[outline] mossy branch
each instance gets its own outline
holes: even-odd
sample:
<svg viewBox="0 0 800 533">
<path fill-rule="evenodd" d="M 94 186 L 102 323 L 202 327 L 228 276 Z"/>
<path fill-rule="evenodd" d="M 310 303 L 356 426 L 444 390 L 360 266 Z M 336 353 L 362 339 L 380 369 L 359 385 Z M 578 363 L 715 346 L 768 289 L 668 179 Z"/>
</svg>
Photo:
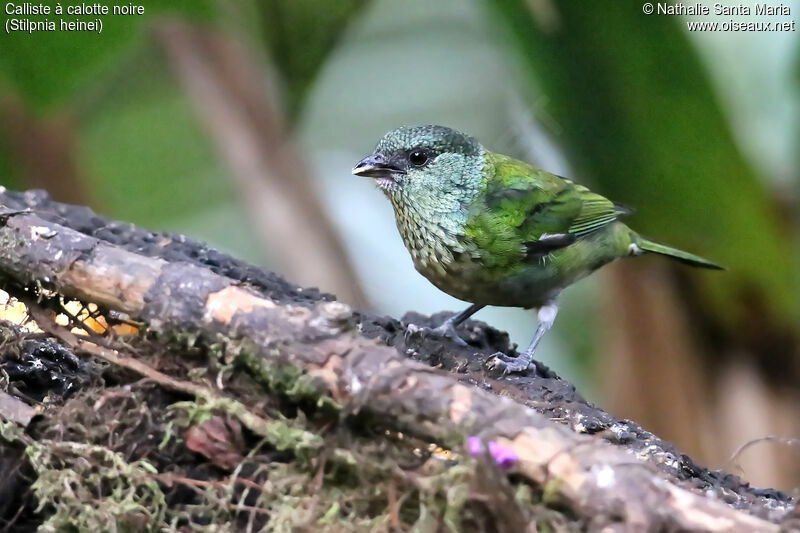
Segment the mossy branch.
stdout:
<svg viewBox="0 0 800 533">
<path fill-rule="evenodd" d="M 454 451 L 472 465 L 464 443 L 471 436 L 502 447 L 511 458 L 509 474 L 540 490 L 551 504 L 568 510 L 591 527 L 624 526 L 630 528 L 699 531 L 777 531 L 790 503 L 776 511 L 775 502 L 762 502 L 743 485 L 737 494 L 738 502 L 747 502 L 749 513 L 678 482 L 648 461 L 600 438 L 580 434 L 527 406 L 531 394 L 520 386 L 510 395 L 499 395 L 459 380 L 459 376 L 411 360 L 393 348 L 362 335 L 364 321 L 349 307 L 338 302 L 269 297 L 262 290 L 197 263 L 145 255 L 56 222 L 46 209 L 39 214 L 33 201 L 31 213 L 20 212 L 20 197 L 3 193 L 0 201 L 9 215 L 0 214 L 0 272 L 19 287 L 36 284 L 143 322 L 149 335 L 172 342 L 199 344 L 222 360 L 244 370 L 257 382 L 266 385 L 264 395 L 279 393 L 298 405 L 309 403 L 346 421 L 366 416 L 383 427 Z M 61 338 L 70 345 L 145 376 L 164 387 L 219 405 L 257 435 L 271 436 L 268 423 L 242 405 L 194 383 L 177 380 L 132 358 L 85 340 Z M 498 482 L 497 494 L 503 493 L 508 482 L 497 466 L 484 482 Z M 500 390 L 503 386 L 483 376 L 481 382 Z M 389 502 L 389 514 L 396 521 L 397 504 Z M 507 502 L 509 510 L 518 508 L 512 495 Z M 530 516 L 521 510 L 515 519 Z M 452 522 L 454 517 L 445 513 L 443 519 Z"/>
</svg>

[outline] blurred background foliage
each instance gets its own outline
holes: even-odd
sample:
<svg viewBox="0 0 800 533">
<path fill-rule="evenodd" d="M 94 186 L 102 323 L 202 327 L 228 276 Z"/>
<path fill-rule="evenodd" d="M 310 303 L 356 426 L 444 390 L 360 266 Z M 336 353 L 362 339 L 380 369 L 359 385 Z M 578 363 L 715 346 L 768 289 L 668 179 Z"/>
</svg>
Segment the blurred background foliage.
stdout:
<svg viewBox="0 0 800 533">
<path fill-rule="evenodd" d="M 402 124 L 441 123 L 472 133 L 491 149 L 526 159 L 554 172 L 574 178 L 638 211 L 629 222 L 644 234 L 724 263 L 727 273 L 694 272 L 652 258 L 614 264 L 566 292 L 554 334 L 546 338 L 538 355 L 614 415 L 633 418 L 707 464 L 738 471 L 757 484 L 794 488 L 800 481 L 800 451 L 769 442 L 753 446 L 729 464 L 729 456 L 747 440 L 768 435 L 800 437 L 800 252 L 798 194 L 800 183 L 800 41 L 795 33 L 690 33 L 683 17 L 644 16 L 640 2 L 557 2 L 553 0 L 341 0 L 145 1 L 144 17 L 105 17 L 103 33 L 0 34 L 0 180 L 10 188 L 45 187 L 59 200 L 89 204 L 101 213 L 153 228 L 187 233 L 307 285 L 317 285 L 349 303 L 398 316 L 409 310 L 432 312 L 464 306 L 436 289 L 415 272 L 396 230 L 390 206 L 368 181 L 350 176 L 350 168 L 388 130 Z M 517 343 L 526 344 L 536 322 L 533 312 L 490 308 L 476 317 L 510 332 Z M 800 15 L 800 0 L 788 2 L 794 18 Z"/>
</svg>

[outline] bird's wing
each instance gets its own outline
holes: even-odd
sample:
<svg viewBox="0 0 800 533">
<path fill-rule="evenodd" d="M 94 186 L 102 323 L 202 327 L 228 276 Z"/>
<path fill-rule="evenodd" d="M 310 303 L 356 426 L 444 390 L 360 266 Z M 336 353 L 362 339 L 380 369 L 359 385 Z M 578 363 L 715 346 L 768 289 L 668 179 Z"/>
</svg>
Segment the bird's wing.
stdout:
<svg viewBox="0 0 800 533">
<path fill-rule="evenodd" d="M 510 246 L 522 247 L 527 256 L 538 257 L 572 244 L 578 239 L 604 227 L 630 211 L 583 186 L 505 156 L 490 154 L 488 160 L 494 164 L 494 175 L 489 177 L 480 213 L 471 219 L 471 226 L 479 225 L 485 242 L 502 252 Z"/>
<path fill-rule="evenodd" d="M 575 191 L 581 203 L 581 208 L 578 214 L 572 221 L 568 229 L 569 233 L 573 234 L 579 237 L 597 230 L 632 212 L 629 208 L 615 203 L 600 195 L 592 192 L 585 187 L 564 179 Z"/>
</svg>

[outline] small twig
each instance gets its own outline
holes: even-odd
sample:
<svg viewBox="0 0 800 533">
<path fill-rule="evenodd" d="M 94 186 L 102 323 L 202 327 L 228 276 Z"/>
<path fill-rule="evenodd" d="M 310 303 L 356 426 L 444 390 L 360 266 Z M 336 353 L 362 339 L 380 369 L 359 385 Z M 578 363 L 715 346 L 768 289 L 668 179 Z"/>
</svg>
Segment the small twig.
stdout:
<svg viewBox="0 0 800 533">
<path fill-rule="evenodd" d="M 77 339 L 76 343 L 72 345 L 74 349 L 93 355 L 119 366 L 132 370 L 160 385 L 171 390 L 188 394 L 200 399 L 209 404 L 219 403 L 224 400 L 208 388 L 191 382 L 173 378 L 132 357 L 121 356 L 115 351 L 96 345 L 91 342 L 81 339 Z M 230 414 L 234 416 L 246 427 L 255 434 L 265 437 L 270 436 L 267 420 L 251 412 L 244 405 L 237 401 L 225 398 L 231 407 Z"/>
<path fill-rule="evenodd" d="M 37 414 L 37 410 L 19 399 L 0 390 L 0 419 L 6 419 L 15 422 L 23 427 L 27 427 L 33 417 Z"/>
<path fill-rule="evenodd" d="M 746 442 L 739 447 L 722 467 L 723 471 L 730 468 L 742 453 L 752 446 L 765 442 L 770 442 L 782 444 L 790 446 L 800 446 L 800 438 L 796 438 L 772 436 L 765 436 L 753 439 Z"/>
<path fill-rule="evenodd" d="M 330 453 L 330 448 L 325 447 L 322 452 L 319 456 L 319 460 L 316 472 L 311 484 L 313 492 L 317 493 L 322 487 L 324 479 L 324 473 L 325 469 Z"/>
<path fill-rule="evenodd" d="M 36 324 L 41 330 L 50 335 L 55 335 L 57 334 L 46 327 L 49 324 L 60 328 L 62 327 L 57 324 L 44 312 L 48 310 L 58 314 L 63 313 L 70 321 L 74 327 L 78 327 L 86 333 L 87 338 L 91 338 L 94 343 L 99 345 L 108 346 L 105 338 L 95 333 L 78 318 L 64 307 L 62 302 L 58 303 L 58 308 L 53 308 L 52 300 L 48 299 L 44 300 L 45 306 L 42 305 L 42 297 L 40 293 L 36 298 L 20 295 L 14 297 L 26 307 L 28 318 Z M 64 334 L 68 334 L 72 338 L 77 339 L 77 336 L 69 330 L 62 328 Z M 69 341 L 65 340 L 66 344 L 74 345 L 77 341 Z"/>
<path fill-rule="evenodd" d="M 130 398 L 133 396 L 129 387 L 126 386 L 122 389 L 111 390 L 104 392 L 100 398 L 93 404 L 93 409 L 96 413 L 98 411 L 106 404 L 104 403 L 110 399 L 123 398 Z M 138 383 L 142 383 L 141 379 Z"/>
<path fill-rule="evenodd" d="M 190 478 L 172 473 L 162 473 L 158 474 L 150 474 L 147 476 L 168 486 L 178 484 L 189 488 L 201 496 L 205 496 L 203 489 L 210 488 L 218 490 L 226 490 L 231 483 L 240 485 L 260 491 L 264 492 L 263 487 L 257 483 L 247 478 L 225 479 L 218 481 L 209 481 Z M 262 508 L 246 505 L 240 502 L 229 506 L 232 510 L 256 513 L 264 515 L 269 515 L 270 511 Z"/>
<path fill-rule="evenodd" d="M 399 504 L 397 496 L 397 488 L 394 480 L 390 479 L 387 485 L 387 502 L 389 511 L 388 516 L 390 525 L 398 530 L 400 529 L 401 525 L 399 515 Z"/>
<path fill-rule="evenodd" d="M 236 478 L 227 478 L 217 481 L 200 480 L 178 475 L 173 473 L 167 472 L 168 473 L 150 474 L 149 477 L 162 482 L 169 486 L 175 483 L 205 488 L 225 489 L 231 484 L 240 485 L 263 492 L 264 488 L 259 484 L 247 478 L 238 477 Z"/>
<path fill-rule="evenodd" d="M 0 212 L 0 223 L 5 224 L 9 218 L 19 215 L 24 214 L 30 214 L 32 210 L 28 208 L 21 210 L 16 210 Z"/>
<path fill-rule="evenodd" d="M 243 504 L 235 504 L 230 508 L 237 511 L 241 511 L 255 513 L 268 516 L 272 516 L 273 512 L 267 509 L 251 506 Z"/>
<path fill-rule="evenodd" d="M 27 509 L 25 505 L 20 505 L 17 510 L 13 517 L 8 520 L 1 518 L 0 519 L 4 523 L 2 527 L 2 531 L 6 532 L 8 531 L 12 531 L 12 527 L 16 522 L 19 518 L 23 511 Z"/>
<path fill-rule="evenodd" d="M 144 322 L 135 320 L 128 317 L 123 313 L 121 313 L 115 310 L 110 310 L 107 312 L 106 319 L 108 321 L 112 321 L 121 324 L 125 324 L 139 329 L 143 328 L 145 324 Z"/>
<path fill-rule="evenodd" d="M 67 316 L 72 323 L 73 327 L 77 327 L 84 331 L 88 337 L 97 340 L 102 339 L 102 335 L 97 333 L 89 326 L 84 323 L 86 322 L 79 317 L 80 313 L 87 310 L 87 318 L 93 318 L 91 314 L 84 303 L 80 302 L 82 307 L 78 314 L 75 314 L 68 310 L 65 304 L 68 303 L 63 300 L 60 303 L 60 312 Z"/>
<path fill-rule="evenodd" d="M 76 337 L 76 342 L 71 346 L 77 350 L 90 354 L 122 367 L 132 370 L 137 373 L 164 387 L 177 392 L 181 392 L 207 400 L 212 400 L 216 396 L 210 389 L 188 381 L 179 380 L 161 372 L 135 358 L 122 356 L 116 351 L 98 345 L 93 342 L 82 339 Z M 67 342 L 66 338 L 58 337 Z"/>
<path fill-rule="evenodd" d="M 100 358 L 118 366 L 129 369 L 166 388 L 193 396 L 210 404 L 220 403 L 224 400 L 208 388 L 188 381 L 176 379 L 155 369 L 143 362 L 133 357 L 127 357 L 120 355 L 118 351 L 98 344 L 96 339 L 87 340 L 80 337 L 52 321 L 46 314 L 43 309 L 32 303 L 26 303 L 31 314 L 41 328 L 70 346 L 73 350 L 83 352 Z M 238 419 L 248 429 L 259 436 L 270 437 L 267 420 L 251 412 L 244 405 L 237 401 L 225 398 L 231 407 L 230 413 Z"/>
</svg>

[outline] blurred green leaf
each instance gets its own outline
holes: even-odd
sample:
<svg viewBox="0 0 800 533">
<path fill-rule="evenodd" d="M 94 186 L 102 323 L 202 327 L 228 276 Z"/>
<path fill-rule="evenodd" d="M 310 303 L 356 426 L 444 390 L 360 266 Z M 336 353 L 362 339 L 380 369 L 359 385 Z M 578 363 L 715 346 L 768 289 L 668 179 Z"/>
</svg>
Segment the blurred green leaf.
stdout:
<svg viewBox="0 0 800 533">
<path fill-rule="evenodd" d="M 129 79 L 126 92 L 107 109 L 100 108 L 81 128 L 80 145 L 82 157 L 88 167 L 88 176 L 103 206 L 119 218 L 162 228 L 200 206 L 214 206 L 227 199 L 233 200 L 235 195 L 215 157 L 215 152 L 200 128 L 193 110 L 162 65 L 153 62 L 145 71 L 147 75 Z"/>
<path fill-rule="evenodd" d="M 143 27 L 157 15 L 180 14 L 187 17 L 204 19 L 213 14 L 213 3 L 208 0 L 145 0 L 139 4 L 145 7 L 144 15 L 114 15 L 99 16 L 104 23 L 101 34 L 87 31 L 41 31 L 31 34 L 24 32 L 0 33 L 0 84 L 6 85 L 23 98 L 32 109 L 40 111 L 51 109 L 74 95 L 97 77 L 116 66 L 121 53 L 144 38 Z M 3 23 L 8 18 L 26 18 L 32 21 L 55 21 L 57 28 L 62 17 L 65 21 L 82 20 L 93 20 L 99 17 L 91 16 L 50 15 L 44 16 L 16 16 L 3 14 Z M 63 7 L 74 4 L 64 2 Z M 48 2 L 53 7 L 57 4 Z"/>
<path fill-rule="evenodd" d="M 300 105 L 317 72 L 336 43 L 352 17 L 358 14 L 366 3 L 365 0 L 343 0 L 332 2 L 325 0 L 263 0 L 257 4 L 262 20 L 263 34 L 274 63 L 282 75 L 286 88 L 289 115 L 295 116 Z"/>
</svg>

